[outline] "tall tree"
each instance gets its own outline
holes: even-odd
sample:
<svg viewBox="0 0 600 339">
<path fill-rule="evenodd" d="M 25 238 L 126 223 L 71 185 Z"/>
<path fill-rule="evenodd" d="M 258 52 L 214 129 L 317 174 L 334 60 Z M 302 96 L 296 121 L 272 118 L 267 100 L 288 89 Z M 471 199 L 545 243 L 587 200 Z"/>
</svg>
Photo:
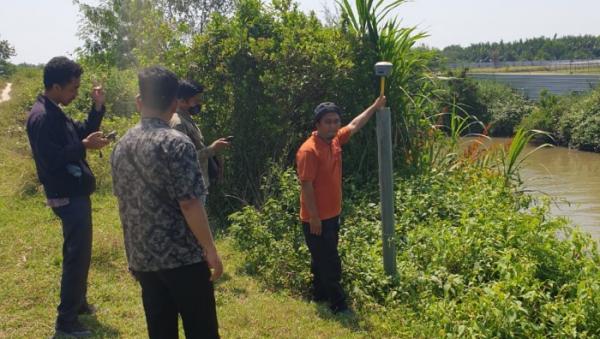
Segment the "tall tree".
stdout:
<svg viewBox="0 0 600 339">
<path fill-rule="evenodd" d="M 10 65 L 7 60 L 11 57 L 16 55 L 14 47 L 6 40 L 0 40 L 0 76 L 5 76 L 9 74 L 11 69 Z"/>
<path fill-rule="evenodd" d="M 136 63 L 136 59 L 133 53 L 140 43 L 140 33 L 144 30 L 151 30 L 155 28 L 156 24 L 160 25 L 160 21 L 153 24 L 148 22 L 148 18 L 154 18 L 152 2 L 143 0 L 102 0 L 95 6 L 79 0 L 74 0 L 75 4 L 79 6 L 82 16 L 81 23 L 79 29 L 79 36 L 84 40 L 83 53 L 105 63 L 122 67 L 126 67 Z"/>
<path fill-rule="evenodd" d="M 595 59 L 600 58 L 600 36 L 585 35 L 583 36 L 567 36 L 558 38 L 555 36 L 551 38 L 541 37 L 506 43 L 502 42 L 498 43 L 489 43 L 491 42 L 473 44 L 465 48 L 455 45 L 444 48 L 442 52 L 449 62 L 453 63 L 458 62 L 487 62 L 542 60 L 562 60 L 585 59 Z"/>
<path fill-rule="evenodd" d="M 157 8 L 162 11 L 167 19 L 180 23 L 184 23 L 188 25 L 192 32 L 203 32 L 210 17 L 213 13 L 217 13 L 225 15 L 229 14 L 233 11 L 234 5 L 233 0 L 156 0 Z"/>
<path fill-rule="evenodd" d="M 226 14 L 232 10 L 232 0 L 101 0 L 92 5 L 84 0 L 73 0 L 79 7 L 82 17 L 78 35 L 85 41 L 82 50 L 84 55 L 96 59 L 102 63 L 125 67 L 149 61 L 160 61 L 164 62 L 163 57 L 173 45 L 182 43 L 189 40 L 192 35 L 203 30 L 212 13 Z"/>
<path fill-rule="evenodd" d="M 13 46 L 6 40 L 0 40 L 0 61 L 5 61 L 11 57 L 15 55 L 15 50 Z"/>
</svg>

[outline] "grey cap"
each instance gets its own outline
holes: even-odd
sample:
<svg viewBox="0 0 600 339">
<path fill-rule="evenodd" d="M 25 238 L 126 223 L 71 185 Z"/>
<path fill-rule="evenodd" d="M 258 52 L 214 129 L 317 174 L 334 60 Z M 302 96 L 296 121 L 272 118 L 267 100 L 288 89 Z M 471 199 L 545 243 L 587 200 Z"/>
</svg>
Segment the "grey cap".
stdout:
<svg viewBox="0 0 600 339">
<path fill-rule="evenodd" d="M 314 110 L 314 121 L 317 122 L 327 113 L 337 113 L 340 117 L 342 114 L 342 109 L 334 103 L 332 102 L 323 102 L 316 106 Z"/>
</svg>

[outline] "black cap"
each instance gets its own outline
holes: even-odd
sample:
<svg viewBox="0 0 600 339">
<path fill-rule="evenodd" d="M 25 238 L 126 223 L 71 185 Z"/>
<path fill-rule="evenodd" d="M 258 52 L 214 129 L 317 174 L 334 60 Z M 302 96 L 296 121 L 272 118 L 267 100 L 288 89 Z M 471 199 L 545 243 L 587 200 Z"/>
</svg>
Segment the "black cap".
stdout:
<svg viewBox="0 0 600 339">
<path fill-rule="evenodd" d="M 197 95 L 198 94 L 203 93 L 204 89 L 203 85 L 193 80 L 180 80 L 178 89 L 177 98 L 180 99 L 187 100 Z"/>
<path fill-rule="evenodd" d="M 321 102 L 314 110 L 314 118 L 315 122 L 318 122 L 322 117 L 324 115 L 327 113 L 336 113 L 340 116 L 342 115 L 342 111 L 341 108 L 332 102 Z"/>
</svg>

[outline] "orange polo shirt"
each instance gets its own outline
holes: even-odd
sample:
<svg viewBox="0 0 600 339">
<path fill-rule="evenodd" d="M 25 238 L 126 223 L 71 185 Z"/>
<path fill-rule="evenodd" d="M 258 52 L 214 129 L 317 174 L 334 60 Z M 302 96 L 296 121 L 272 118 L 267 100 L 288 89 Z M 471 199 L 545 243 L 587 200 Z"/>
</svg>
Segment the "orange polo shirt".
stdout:
<svg viewBox="0 0 600 339">
<path fill-rule="evenodd" d="M 316 202 L 316 206 L 321 220 L 325 220 L 337 216 L 341 213 L 342 199 L 342 146 L 347 143 L 352 133 L 348 127 L 342 127 L 329 145 L 326 141 L 317 136 L 316 130 L 302 145 L 296 155 L 296 160 L 298 176 L 301 181 L 312 181 L 313 185 Z M 309 222 L 310 216 L 303 196 L 301 193 L 301 202 L 300 217 L 303 222 Z"/>
</svg>

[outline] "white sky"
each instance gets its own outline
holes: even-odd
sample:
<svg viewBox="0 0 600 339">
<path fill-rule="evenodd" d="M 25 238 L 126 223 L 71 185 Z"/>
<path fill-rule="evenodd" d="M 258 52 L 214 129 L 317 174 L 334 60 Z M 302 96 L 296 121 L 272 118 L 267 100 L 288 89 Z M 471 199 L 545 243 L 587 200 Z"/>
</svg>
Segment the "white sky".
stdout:
<svg viewBox="0 0 600 339">
<path fill-rule="evenodd" d="M 505 42 L 540 36 L 555 36 L 591 34 L 600 36 L 600 25 L 597 18 L 600 11 L 600 1 L 596 0 L 417 0 L 407 3 L 394 13 L 408 26 L 416 26 L 420 29 L 429 33 L 430 37 L 422 41 L 427 45 L 442 48 L 452 44 L 467 45 L 471 43 L 504 40 Z M 79 20 L 78 10 L 71 0 L 0 0 L 0 39 L 9 41 L 16 49 L 18 55 L 10 60 L 13 62 L 44 63 L 54 56 L 59 55 L 71 56 L 76 48 L 82 45 L 76 34 Z M 334 0 L 299 0 L 300 6 L 304 11 L 315 10 L 321 18 L 325 5 L 333 10 L 336 6 Z"/>
</svg>

